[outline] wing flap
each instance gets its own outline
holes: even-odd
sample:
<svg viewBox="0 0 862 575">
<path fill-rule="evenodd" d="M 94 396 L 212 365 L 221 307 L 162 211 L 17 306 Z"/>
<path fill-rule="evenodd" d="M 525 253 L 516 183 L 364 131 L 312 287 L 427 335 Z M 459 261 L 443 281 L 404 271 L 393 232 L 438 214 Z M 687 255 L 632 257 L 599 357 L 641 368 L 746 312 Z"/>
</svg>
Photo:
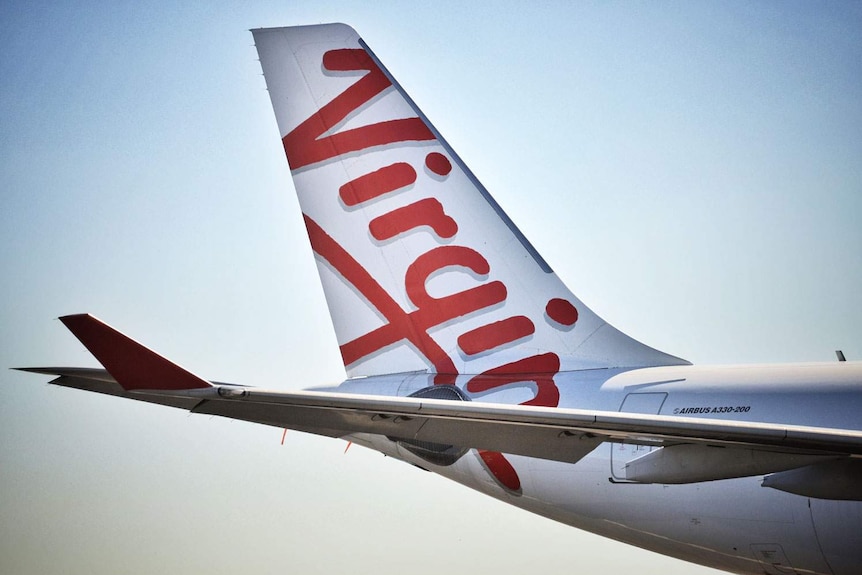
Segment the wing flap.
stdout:
<svg viewBox="0 0 862 575">
<path fill-rule="evenodd" d="M 505 420 L 477 416 L 493 406 L 482 405 L 479 409 L 466 413 L 449 411 L 446 406 L 436 409 L 431 408 L 423 401 L 412 399 L 344 396 L 340 394 L 306 393 L 267 393 L 265 397 L 250 389 L 249 395 L 239 400 L 216 399 L 203 401 L 193 409 L 194 413 L 217 415 L 335 437 L 358 433 L 381 435 L 394 439 L 459 446 L 573 463 L 577 462 L 602 442 L 600 437 L 581 434 L 576 438 L 553 426 L 511 424 Z M 442 400 L 438 403 L 457 403 Z"/>
</svg>

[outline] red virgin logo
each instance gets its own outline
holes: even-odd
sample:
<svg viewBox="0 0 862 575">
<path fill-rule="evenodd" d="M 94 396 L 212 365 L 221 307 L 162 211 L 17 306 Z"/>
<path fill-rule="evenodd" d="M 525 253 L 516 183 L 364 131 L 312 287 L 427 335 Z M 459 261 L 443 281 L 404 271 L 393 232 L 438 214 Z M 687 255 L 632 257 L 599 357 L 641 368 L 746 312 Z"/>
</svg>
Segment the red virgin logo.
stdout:
<svg viewBox="0 0 862 575">
<path fill-rule="evenodd" d="M 503 280 L 494 280 L 442 297 L 434 297 L 427 292 L 426 283 L 431 276 L 449 268 L 464 268 L 480 278 L 489 276 L 490 264 L 478 249 L 452 243 L 435 247 L 420 255 L 407 268 L 402 287 L 414 309 L 404 310 L 346 248 L 337 242 L 313 219 L 306 215 L 306 222 L 313 249 L 387 321 L 382 325 L 340 346 L 345 365 L 351 365 L 396 344 L 408 342 L 435 371 L 435 383 L 453 383 L 459 372 L 451 356 L 436 343 L 430 333 L 433 328 L 506 302 L 508 290 Z M 351 115 L 368 106 L 392 84 L 364 49 L 338 49 L 323 53 L 322 69 L 332 72 L 366 72 L 363 76 L 284 136 L 283 143 L 292 170 L 300 170 L 322 162 L 392 144 L 435 140 L 433 133 L 418 117 L 390 120 L 332 133 L 333 129 Z M 392 241 L 421 227 L 441 240 L 457 241 L 459 225 L 439 199 L 431 197 L 401 205 L 371 220 L 368 224 L 369 235 L 380 242 Z M 558 354 L 548 352 L 528 357 L 493 368 L 473 377 L 466 385 L 468 392 L 481 393 L 512 383 L 531 381 L 535 384 L 535 397 L 524 403 L 556 407 L 560 395 L 552 378 L 560 369 Z M 393 195 L 416 182 L 419 176 L 416 167 L 407 162 L 399 161 L 346 181 L 336 191 L 345 209 L 354 209 L 383 196 Z M 483 355 L 535 334 L 535 322 L 526 315 L 518 314 L 466 331 L 457 338 L 459 350 L 467 358 Z M 569 301 L 554 298 L 547 303 L 544 314 L 563 329 L 577 322 L 577 310 Z M 450 159 L 438 152 L 430 152 L 420 168 L 442 182 L 453 168 Z"/>
<path fill-rule="evenodd" d="M 433 235 L 440 243 L 414 258 L 403 273 L 403 292 L 412 307 L 406 310 L 345 247 L 337 242 L 320 224 L 306 214 L 305 220 L 313 250 L 383 318 L 383 324 L 339 346 L 346 367 L 398 345 L 407 343 L 434 370 L 434 384 L 454 384 L 459 371 L 452 356 L 431 335 L 435 328 L 458 325 L 459 319 L 503 306 L 510 292 L 502 279 L 489 280 L 491 265 L 478 246 L 457 245 L 461 223 L 448 211 L 443 197 L 428 197 L 416 200 L 406 199 L 391 209 L 367 221 L 368 245 L 358 249 L 376 249 L 420 229 Z M 376 99 L 393 84 L 363 49 L 340 49 L 326 52 L 322 59 L 323 70 L 334 72 L 366 72 L 363 76 L 305 120 L 282 139 L 292 171 L 311 169 L 317 164 L 400 143 L 434 142 L 437 138 L 419 117 L 381 121 L 350 129 L 334 130 L 346 119 L 374 105 Z M 413 165 L 407 161 L 396 161 L 342 183 L 338 188 L 313 192 L 338 194 L 340 208 L 350 212 L 382 197 L 399 200 L 401 192 L 416 183 L 420 177 L 444 183 L 454 169 L 449 157 L 433 150 L 424 157 L 424 165 Z M 457 337 L 458 352 L 464 358 L 493 357 L 494 352 L 514 345 L 536 333 L 536 318 L 564 331 L 571 328 L 577 320 L 577 310 L 569 301 L 553 298 L 541 310 L 527 310 L 466 330 Z M 548 351 L 505 363 L 471 377 L 464 386 L 468 392 L 481 394 L 514 384 L 529 384 L 535 395 L 522 404 L 556 407 L 560 396 L 554 378 L 561 366 L 558 354 Z M 428 280 L 452 269 L 468 271 L 480 284 L 438 298 L 428 293 Z M 509 491 L 520 490 L 516 472 L 501 455 L 480 451 L 483 462 Z"/>
</svg>

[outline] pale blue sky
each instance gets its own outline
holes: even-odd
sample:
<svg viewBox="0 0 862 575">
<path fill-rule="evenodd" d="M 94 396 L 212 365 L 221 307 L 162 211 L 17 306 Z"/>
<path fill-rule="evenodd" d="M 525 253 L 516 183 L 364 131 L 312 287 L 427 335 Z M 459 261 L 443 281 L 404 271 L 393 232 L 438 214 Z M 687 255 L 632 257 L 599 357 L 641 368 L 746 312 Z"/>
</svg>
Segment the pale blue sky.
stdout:
<svg viewBox="0 0 862 575">
<path fill-rule="evenodd" d="M 650 345 L 698 363 L 832 361 L 838 347 L 852 360 L 862 357 L 862 4 L 834 2 L 688 3 L 376 3 L 373 8 L 350 2 L 164 3 L 124 2 L 43 4 L 3 2 L 0 19 L 0 366 L 96 364 L 54 317 L 71 313 L 93 313 L 207 378 L 289 389 L 339 382 L 343 373 L 249 28 L 342 21 L 354 26 L 571 289 L 610 323 Z M 43 377 L 0 371 L 0 573 L 64 574 L 181 572 L 426 573 L 448 570 L 521 574 L 527 567 L 552 572 L 709 573 L 705 570 L 597 538 L 515 509 L 357 447 L 342 456 L 343 443 L 291 433 L 280 447 L 281 431 L 45 386 Z"/>
</svg>

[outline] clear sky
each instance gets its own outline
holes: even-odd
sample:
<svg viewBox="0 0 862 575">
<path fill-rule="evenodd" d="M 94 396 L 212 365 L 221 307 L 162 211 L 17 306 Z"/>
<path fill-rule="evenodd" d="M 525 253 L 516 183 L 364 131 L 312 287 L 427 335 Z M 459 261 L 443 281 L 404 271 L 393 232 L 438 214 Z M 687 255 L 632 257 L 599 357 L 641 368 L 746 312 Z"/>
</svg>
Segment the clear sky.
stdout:
<svg viewBox="0 0 862 575">
<path fill-rule="evenodd" d="M 0 367 L 96 364 L 55 318 L 70 313 L 91 312 L 208 379 L 290 389 L 339 382 L 343 372 L 249 28 L 343 21 L 354 26 L 571 289 L 606 320 L 644 342 L 697 363 L 835 361 L 835 348 L 858 360 L 862 351 L 862 4 L 846 2 L 483 3 L 225 2 L 175 3 L 137 2 L 38 3 L 5 1 L 0 10 Z M 45 386 L 43 377 L 3 370 L 0 381 L 0 572 L 9 574 L 224 573 L 409 573 L 636 572 L 642 575 L 712 572 L 566 528 L 358 447 L 343 455 L 344 443 L 290 432 L 282 447 L 280 430 Z"/>
</svg>

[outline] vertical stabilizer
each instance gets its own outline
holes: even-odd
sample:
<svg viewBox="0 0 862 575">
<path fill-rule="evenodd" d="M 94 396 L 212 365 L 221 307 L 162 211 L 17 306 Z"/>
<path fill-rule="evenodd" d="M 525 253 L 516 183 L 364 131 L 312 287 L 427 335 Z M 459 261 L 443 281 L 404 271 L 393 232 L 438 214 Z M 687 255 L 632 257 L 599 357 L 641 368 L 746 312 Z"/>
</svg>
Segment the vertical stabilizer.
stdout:
<svg viewBox="0 0 862 575">
<path fill-rule="evenodd" d="M 562 370 L 683 364 L 687 362 L 639 343 L 604 322 L 565 287 L 353 29 L 341 23 L 315 26 L 253 30 L 254 38 L 347 371 L 350 376 L 416 371 L 435 372 L 439 384 L 456 374 L 552 374 Z"/>
</svg>

